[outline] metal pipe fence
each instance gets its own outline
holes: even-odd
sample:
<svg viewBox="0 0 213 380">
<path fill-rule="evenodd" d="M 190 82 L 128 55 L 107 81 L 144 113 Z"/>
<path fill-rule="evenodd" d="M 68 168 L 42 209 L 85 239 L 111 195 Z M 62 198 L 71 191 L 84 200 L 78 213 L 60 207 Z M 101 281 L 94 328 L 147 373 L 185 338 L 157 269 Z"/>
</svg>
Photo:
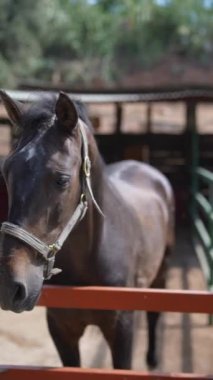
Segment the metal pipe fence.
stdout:
<svg viewBox="0 0 213 380">
<path fill-rule="evenodd" d="M 94 287 L 61 287 L 47 286 L 43 289 L 39 304 L 41 306 L 67 308 L 75 308 L 111 310 L 132 310 L 161 311 L 207 313 L 213 313 L 213 293 L 206 291 L 193 291 L 140 289 L 132 288 Z M 70 379 L 75 380 L 164 380 L 186 380 L 195 379 L 204 380 L 209 379 L 213 380 L 213 374 L 174 373 L 147 372 L 126 370 L 65 368 L 30 367 L 0 366 L 0 380 L 35 380 L 66 380 Z"/>
</svg>

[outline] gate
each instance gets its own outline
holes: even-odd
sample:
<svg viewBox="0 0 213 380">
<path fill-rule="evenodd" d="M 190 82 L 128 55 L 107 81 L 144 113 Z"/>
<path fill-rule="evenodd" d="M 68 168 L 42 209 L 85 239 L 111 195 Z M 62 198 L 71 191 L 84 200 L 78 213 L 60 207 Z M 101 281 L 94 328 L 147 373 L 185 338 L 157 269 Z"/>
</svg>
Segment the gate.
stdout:
<svg viewBox="0 0 213 380">
<path fill-rule="evenodd" d="M 209 171 L 203 168 L 198 168 L 195 172 L 195 180 L 196 180 L 192 195 L 192 220 L 194 232 L 194 247 L 201 265 L 206 281 L 209 290 L 213 292 L 213 174 Z M 209 315 L 209 323 L 213 325 L 213 315 Z"/>
</svg>

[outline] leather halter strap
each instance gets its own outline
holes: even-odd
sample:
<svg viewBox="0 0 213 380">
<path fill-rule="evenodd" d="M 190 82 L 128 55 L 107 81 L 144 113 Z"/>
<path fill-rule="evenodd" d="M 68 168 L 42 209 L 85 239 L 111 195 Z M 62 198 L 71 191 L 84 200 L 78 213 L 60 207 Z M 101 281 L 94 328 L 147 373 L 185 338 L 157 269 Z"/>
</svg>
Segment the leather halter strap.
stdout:
<svg viewBox="0 0 213 380">
<path fill-rule="evenodd" d="M 54 268 L 55 258 L 56 253 L 61 249 L 66 239 L 78 222 L 82 220 L 86 213 L 88 208 L 88 204 L 86 196 L 86 188 L 89 193 L 93 203 L 98 211 L 103 217 L 104 215 L 96 201 L 92 190 L 91 183 L 91 162 L 89 157 L 88 142 L 85 130 L 86 127 L 83 121 L 79 118 L 77 125 L 79 128 L 81 133 L 82 139 L 83 161 L 82 166 L 83 171 L 82 186 L 82 191 L 79 203 L 76 208 L 73 214 L 69 220 L 65 227 L 54 243 L 49 245 L 47 244 L 31 233 L 20 227 L 19 226 L 9 222 L 4 222 L 2 223 L 0 232 L 6 234 L 10 235 L 24 242 L 40 253 L 42 258 L 44 261 L 44 279 L 49 279 L 53 275 L 60 273 L 62 269 Z"/>
</svg>

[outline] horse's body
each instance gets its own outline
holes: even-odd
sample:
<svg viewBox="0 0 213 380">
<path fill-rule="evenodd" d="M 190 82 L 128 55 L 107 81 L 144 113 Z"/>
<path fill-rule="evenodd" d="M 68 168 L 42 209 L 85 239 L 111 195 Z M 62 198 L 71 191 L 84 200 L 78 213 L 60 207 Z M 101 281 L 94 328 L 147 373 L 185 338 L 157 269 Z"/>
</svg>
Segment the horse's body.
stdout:
<svg viewBox="0 0 213 380">
<path fill-rule="evenodd" d="M 101 216 L 94 206 L 92 199 L 88 197 L 88 211 L 84 218 L 70 234 L 56 258 L 57 267 L 62 268 L 62 273 L 52 278 L 49 283 L 67 285 L 87 285 L 161 287 L 165 287 L 165 265 L 166 253 L 173 243 L 173 214 L 174 208 L 172 191 L 165 177 L 156 170 L 147 165 L 134 161 L 125 161 L 107 166 L 103 163 L 98 151 L 96 143 L 90 128 L 86 126 L 86 131 L 92 168 L 91 182 L 94 196 L 105 216 Z M 91 323 L 99 326 L 110 346 L 115 368 L 129 368 L 131 361 L 133 318 L 133 313 L 124 311 L 96 311 L 49 309 L 47 315 L 49 328 L 64 365 L 80 366 L 78 342 L 86 326 Z M 31 163 L 29 170 L 33 173 L 33 164 L 41 150 L 49 153 L 42 165 L 61 167 L 65 155 L 64 148 L 66 144 L 66 155 L 72 156 L 73 163 L 75 150 L 78 150 L 78 170 L 69 163 L 69 171 L 80 175 L 81 141 L 76 127 L 72 142 L 63 139 L 63 145 L 58 146 L 59 130 L 52 126 L 47 132 L 27 140 L 28 133 L 26 137 L 27 144 L 22 144 L 15 150 L 8 166 L 12 167 L 13 160 L 17 163 L 19 158 L 22 168 L 25 162 Z M 58 208 L 51 221 L 51 207 L 50 196 L 43 201 L 33 198 L 28 192 L 20 206 L 26 211 L 16 211 L 20 204 L 20 195 L 14 194 L 8 184 L 10 203 L 9 219 L 15 224 L 22 225 L 37 236 L 49 242 L 63 226 Z M 3 242 L 3 256 L 10 260 L 2 273 L 8 279 L 22 261 L 28 259 L 33 253 L 25 245 L 6 235 Z M 24 281 L 20 279 L 23 268 L 16 273 L 16 291 L 10 292 L 13 296 L 13 303 L 5 306 L 5 300 L 1 301 L 5 309 L 9 308 L 15 311 L 21 311 L 28 308 L 26 294 L 20 291 L 20 283 L 26 283 L 26 268 L 24 274 Z M 159 313 L 148 313 L 149 341 L 147 360 L 150 366 L 156 366 L 155 349 L 155 330 Z M 80 182 L 76 180 L 75 192 L 73 178 L 72 193 L 69 189 L 69 197 L 73 196 L 71 208 L 66 213 L 73 212 L 73 206 L 79 197 Z M 68 110 L 72 103 L 64 96 L 56 102 Z M 41 210 L 36 210 L 34 217 L 24 206 L 39 205 Z M 61 109 L 56 103 L 58 122 L 65 125 L 66 120 L 62 118 Z M 47 203 L 48 198 L 50 209 L 45 215 L 41 208 Z M 5 103 L 9 113 L 11 113 L 10 101 L 6 98 Z M 18 260 L 14 263 L 14 251 Z M 35 304 L 29 300 L 31 309 Z M 44 220 L 48 220 L 47 226 L 44 227 Z M 1 284 L 1 299 L 4 291 Z M 36 279 L 40 273 L 36 268 Z M 40 190 L 36 189 L 38 199 Z M 83 117 L 78 108 L 79 117 Z M 63 209 L 70 206 L 63 204 Z M 4 174 L 8 182 L 8 174 Z M 17 291 L 17 282 L 19 286 L 19 291 Z M 19 300 L 19 309 L 16 307 Z"/>
</svg>

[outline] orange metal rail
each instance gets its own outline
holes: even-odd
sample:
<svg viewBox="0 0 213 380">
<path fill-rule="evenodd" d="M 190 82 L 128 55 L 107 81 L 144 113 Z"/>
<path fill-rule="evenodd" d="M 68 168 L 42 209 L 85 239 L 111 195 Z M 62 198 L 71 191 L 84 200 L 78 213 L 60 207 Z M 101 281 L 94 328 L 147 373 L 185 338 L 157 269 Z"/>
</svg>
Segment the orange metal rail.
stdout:
<svg viewBox="0 0 213 380">
<path fill-rule="evenodd" d="M 68 308 L 115 310 L 138 310 L 161 311 L 181 312 L 192 313 L 205 313 L 209 314 L 213 313 L 213 293 L 206 291 L 190 291 L 170 290 L 127 288 L 101 287 L 64 287 L 44 286 L 39 302 L 40 306 Z"/>
<path fill-rule="evenodd" d="M 0 376 L 1 380 L 115 380 L 183 380 L 200 380 L 213 379 L 210 375 L 189 374 L 185 373 L 179 374 L 174 373 L 172 374 L 152 373 L 136 371 L 118 370 L 89 369 L 63 368 L 54 368 L 18 367 L 20 368 L 2 366 L 0 369 Z"/>
<path fill-rule="evenodd" d="M 139 289 L 132 288 L 88 287 L 64 287 L 44 286 L 38 305 L 42 306 L 68 308 L 101 309 L 110 310 L 110 309 L 163 311 L 203 313 L 213 313 L 213 293 L 206 291 L 190 291 Z M 0 366 L 0 380 L 93 380 L 173 380 L 204 380 L 209 379 L 213 380 L 213 375 L 209 374 L 173 373 L 168 374 L 158 373 L 152 373 L 137 371 L 111 370 L 100 369 L 60 368 Z"/>
</svg>

